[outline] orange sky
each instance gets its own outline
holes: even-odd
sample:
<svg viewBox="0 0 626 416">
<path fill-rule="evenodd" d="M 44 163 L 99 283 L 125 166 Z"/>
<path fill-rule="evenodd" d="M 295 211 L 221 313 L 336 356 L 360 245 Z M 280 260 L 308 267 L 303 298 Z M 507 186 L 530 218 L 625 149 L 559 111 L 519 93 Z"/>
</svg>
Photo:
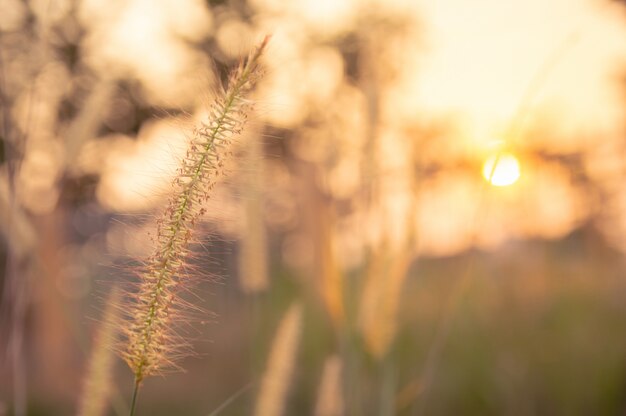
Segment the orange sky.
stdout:
<svg viewBox="0 0 626 416">
<path fill-rule="evenodd" d="M 422 111 L 437 113 L 455 112 L 463 119 L 468 130 L 475 140 L 493 140 L 513 116 L 534 79 L 541 78 L 533 98 L 534 112 L 548 112 L 558 119 L 557 124 L 564 133 L 587 131 L 605 131 L 614 133 L 623 120 L 622 93 L 615 87 L 621 70 L 626 64 L 626 15 L 622 7 L 607 1 L 585 0 L 527 0 L 522 2 L 491 0 L 464 2 L 449 0 L 409 2 L 423 15 L 427 49 L 426 55 L 420 59 L 415 83 L 410 86 Z"/>
<path fill-rule="evenodd" d="M 341 152 L 343 170 L 329 168 L 327 174 L 357 170 L 359 141 L 364 139 L 364 93 L 345 78 L 344 60 L 336 49 L 323 42 L 351 29 L 365 8 L 372 12 L 394 9 L 422 24 L 419 30 L 410 31 L 397 56 L 401 70 L 396 81 L 381 94 L 384 130 L 381 134 L 381 150 L 396 149 L 384 161 L 390 171 L 408 166 L 406 143 L 399 133 L 405 126 L 445 118 L 461 126 L 450 135 L 447 149 L 460 149 L 483 160 L 495 140 L 511 139 L 502 136 L 535 81 L 529 114 L 556 132 L 550 142 L 542 137 L 523 137 L 555 151 L 576 151 L 589 144 L 580 142 L 582 136 L 605 142 L 618 140 L 623 131 L 623 94 L 617 83 L 626 67 L 626 13 L 620 5 L 598 0 L 529 0 L 523 1 L 477 0 L 469 2 L 454 0 L 368 0 L 295 0 L 289 3 L 276 0 L 251 0 L 255 13 L 252 23 L 240 22 L 235 17 L 202 11 L 197 0 L 165 1 L 156 5 L 144 0 L 132 0 L 113 17 L 95 26 L 89 36 L 92 65 L 106 71 L 116 67 L 143 80 L 150 99 L 159 104 L 186 105 L 199 101 L 197 95 L 211 80 L 206 73 L 207 58 L 184 43 L 213 33 L 223 50 L 243 52 L 266 32 L 274 35 L 266 58 L 269 69 L 260 99 L 264 117 L 271 123 L 288 128 L 297 126 L 304 114 L 317 106 L 329 114 L 336 110 L 344 116 L 345 126 L 336 124 L 333 136 L 313 137 L 302 154 L 314 157 L 330 139 Z M 578 207 L 581 197 L 572 189 L 568 172 L 539 166 L 520 157 L 522 176 L 518 189 L 524 189 L 525 200 L 507 196 L 496 202 L 503 211 L 490 217 L 491 231 L 485 233 L 486 245 L 510 236 L 545 235 L 557 237 L 574 227 L 585 211 Z M 475 215 L 470 207 L 464 211 L 453 201 L 475 193 L 474 185 L 450 172 L 444 172 L 421 197 L 424 220 L 417 221 L 422 234 L 441 237 L 442 242 L 425 250 L 440 253 L 463 248 L 468 238 L 467 226 Z M 132 196 L 150 192 L 134 188 L 126 204 L 115 190 L 115 172 L 103 176 L 103 184 L 114 186 L 100 195 L 112 194 L 119 207 L 133 206 Z M 85 20 L 93 23 L 110 4 L 99 0 L 88 0 L 81 9 Z M 386 198 L 410 209 L 410 202 L 404 201 L 409 185 L 401 186 Z M 527 216 L 528 224 L 511 227 L 526 211 L 519 204 L 531 205 L 538 218 Z M 143 146 L 160 143 L 150 136 L 164 133 L 158 129 L 142 132 Z M 427 214 L 435 211 L 447 228 L 442 231 Z M 393 205 L 391 218 L 405 218 Z M 556 206 L 549 195 L 562 195 Z M 399 223 L 394 228 L 405 230 L 407 224 Z M 559 206 L 559 215 L 547 208 Z M 480 159 L 475 177 L 480 180 Z M 142 166 L 130 160 L 127 166 Z M 547 191 L 540 184 L 552 184 Z"/>
</svg>

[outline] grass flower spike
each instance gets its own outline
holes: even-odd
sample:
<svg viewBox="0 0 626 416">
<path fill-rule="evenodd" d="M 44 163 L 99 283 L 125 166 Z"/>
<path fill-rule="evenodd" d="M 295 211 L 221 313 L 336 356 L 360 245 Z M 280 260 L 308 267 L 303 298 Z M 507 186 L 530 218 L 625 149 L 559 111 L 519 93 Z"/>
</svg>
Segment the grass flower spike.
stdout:
<svg viewBox="0 0 626 416">
<path fill-rule="evenodd" d="M 273 341 L 266 369 L 262 379 L 253 416 L 283 416 L 292 376 L 294 371 L 301 337 L 303 315 L 301 303 L 293 303 L 287 311 L 281 321 Z"/>
<path fill-rule="evenodd" d="M 135 376 L 135 393 L 133 399 L 133 409 L 138 387 L 144 378 L 171 366 L 180 353 L 183 344 L 172 329 L 173 320 L 179 315 L 181 305 L 177 293 L 185 279 L 183 270 L 190 251 L 190 245 L 195 224 L 204 211 L 203 204 L 208 199 L 216 177 L 223 173 L 223 158 L 229 153 L 229 146 L 242 130 L 250 107 L 250 102 L 247 98 L 260 76 L 260 58 L 269 38 L 267 37 L 231 75 L 227 87 L 218 95 L 210 109 L 208 119 L 195 128 L 188 150 L 173 184 L 174 190 L 168 206 L 158 223 L 155 241 L 156 247 L 140 272 L 141 279 L 138 292 L 133 297 L 133 302 L 128 311 L 129 317 L 126 333 L 126 341 L 122 354 Z"/>
<path fill-rule="evenodd" d="M 89 363 L 87 375 L 84 384 L 78 411 L 78 416 L 100 416 L 105 415 L 109 405 L 108 401 L 111 393 L 111 383 L 114 370 L 114 362 L 115 356 L 113 346 L 117 342 L 120 319 L 120 306 L 121 292 L 116 285 L 108 295 L 102 322 L 97 332 Z"/>
</svg>

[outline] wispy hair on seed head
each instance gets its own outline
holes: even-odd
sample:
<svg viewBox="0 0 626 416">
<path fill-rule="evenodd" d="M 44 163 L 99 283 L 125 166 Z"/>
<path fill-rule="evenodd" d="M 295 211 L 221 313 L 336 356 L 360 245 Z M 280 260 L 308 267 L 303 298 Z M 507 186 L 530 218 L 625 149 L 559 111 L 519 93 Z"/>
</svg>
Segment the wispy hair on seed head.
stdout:
<svg viewBox="0 0 626 416">
<path fill-rule="evenodd" d="M 242 131 L 252 104 L 248 97 L 261 75 L 260 58 L 269 38 L 267 37 L 231 75 L 227 84 L 217 96 L 209 110 L 207 118 L 193 129 L 188 149 L 174 180 L 172 192 L 166 209 L 157 222 L 154 251 L 137 269 L 139 283 L 137 291 L 129 295 L 128 317 L 124 330 L 125 339 L 122 355 L 135 375 L 136 387 L 145 377 L 158 373 L 167 368 L 176 368 L 176 360 L 189 352 L 189 341 L 174 330 L 175 323 L 186 320 L 186 312 L 191 306 L 181 299 L 180 292 L 187 289 L 192 267 L 189 263 L 194 231 L 199 220 L 206 210 L 205 206 L 219 177 L 224 174 L 224 160 L 230 155 L 232 143 Z"/>
</svg>

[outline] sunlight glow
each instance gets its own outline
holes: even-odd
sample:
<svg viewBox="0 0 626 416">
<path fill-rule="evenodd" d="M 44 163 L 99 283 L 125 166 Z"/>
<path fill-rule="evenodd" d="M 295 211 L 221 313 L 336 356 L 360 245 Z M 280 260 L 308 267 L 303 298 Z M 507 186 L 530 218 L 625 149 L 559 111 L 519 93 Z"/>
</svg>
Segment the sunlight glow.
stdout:
<svg viewBox="0 0 626 416">
<path fill-rule="evenodd" d="M 491 155 L 483 165 L 482 175 L 488 182 L 494 186 L 502 187 L 512 185 L 517 182 L 520 177 L 520 165 L 518 160 L 514 155 L 506 153 Z"/>
</svg>

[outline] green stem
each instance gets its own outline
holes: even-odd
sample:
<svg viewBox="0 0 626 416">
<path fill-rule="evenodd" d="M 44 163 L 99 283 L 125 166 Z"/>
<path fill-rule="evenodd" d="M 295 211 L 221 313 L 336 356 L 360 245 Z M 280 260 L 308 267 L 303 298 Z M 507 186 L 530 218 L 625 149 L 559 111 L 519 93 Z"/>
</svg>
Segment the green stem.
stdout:
<svg viewBox="0 0 626 416">
<path fill-rule="evenodd" d="M 130 412 L 129 416 L 134 416 L 135 412 L 137 396 L 138 396 L 140 381 L 136 377 L 134 385 L 134 390 L 131 405 Z"/>
</svg>

